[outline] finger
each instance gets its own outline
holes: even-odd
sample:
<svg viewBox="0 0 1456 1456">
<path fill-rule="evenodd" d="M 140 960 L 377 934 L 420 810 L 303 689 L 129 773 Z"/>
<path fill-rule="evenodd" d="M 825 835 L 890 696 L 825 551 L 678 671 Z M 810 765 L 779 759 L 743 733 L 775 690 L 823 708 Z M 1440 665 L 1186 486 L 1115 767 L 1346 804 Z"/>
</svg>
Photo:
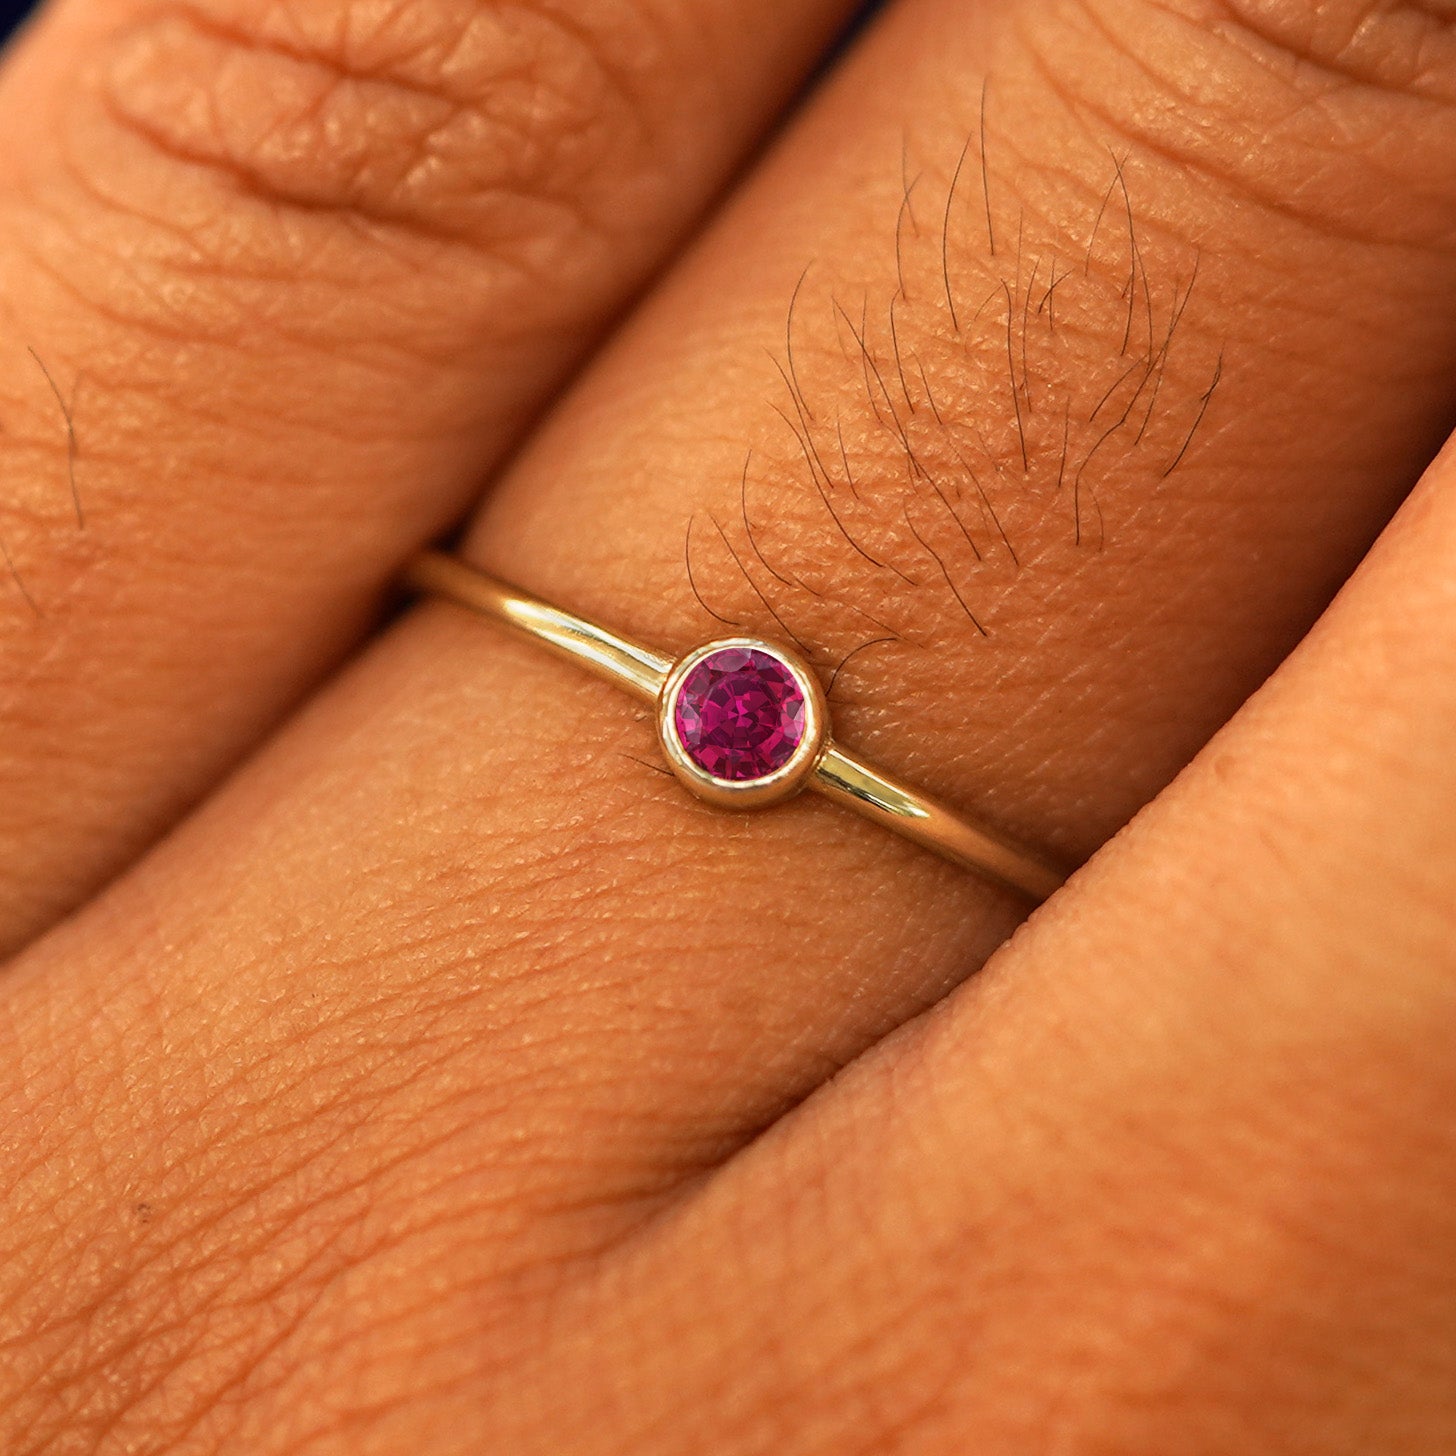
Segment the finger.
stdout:
<svg viewBox="0 0 1456 1456">
<path fill-rule="evenodd" d="M 1450 570 L 1456 555 L 1456 450 L 1448 449 L 1318 630 L 1192 766 L 1037 924 L 937 1013 L 881 1049 L 720 1181 L 659 1239 L 555 1311 L 565 1336 L 511 1376 L 514 1391 L 550 1383 L 589 1394 L 549 1428 L 560 1449 L 599 1450 L 590 1433 L 609 1399 L 622 1449 L 693 1451 L 706 1436 L 731 1453 L 861 1449 L 1010 1452 L 1043 1446 L 1138 1453 L 1441 1451 L 1456 1439 L 1456 1145 L 1451 1134 L 1456 988 L 1456 632 Z M 587 1351 L 626 1346 L 644 1355 L 609 1392 L 586 1376 Z M 623 1331 L 679 1327 L 686 1309 L 711 1338 L 652 1351 Z M 788 1358 L 762 1359 L 766 1327 L 787 1343 Z M 739 1259 L 745 1226 L 753 1229 L 755 1258 Z"/>
<path fill-rule="evenodd" d="M 1425 95 L 1331 83 L 1316 109 L 1356 125 L 1399 118 L 1399 144 L 1342 148 L 1276 130 L 1320 75 L 1251 37 L 1131 6 L 1087 30 L 1076 11 L 1030 9 L 969 29 L 929 2 L 894 15 L 535 445 L 485 526 L 476 549 L 529 584 L 668 649 L 724 630 L 700 604 L 777 637 L 774 609 L 826 666 L 866 640 L 870 613 L 910 645 L 861 655 L 835 685 L 840 736 L 941 795 L 997 816 L 1023 839 L 1085 853 L 1170 775 L 1303 628 L 1405 484 L 1417 446 L 1448 406 L 1450 266 L 1434 184 L 1450 117 Z M 129 1087 L 187 1030 L 189 1057 L 166 1060 L 166 1126 L 198 1127 L 128 1166 L 127 1177 L 175 1190 L 173 1169 L 231 1146 L 140 1240 L 229 1268 L 233 1213 L 270 1250 L 277 1226 L 257 1219 L 259 1168 L 284 1151 L 300 1176 L 268 1187 L 271 1220 L 318 1219 L 287 1257 L 340 1275 L 257 1378 L 271 1390 L 342 1390 L 397 1337 L 487 1363 L 472 1291 L 600 1248 L 966 972 L 1021 912 L 979 885 L 818 802 L 725 822 L 640 766 L 651 733 L 613 693 L 443 607 L 406 625 L 123 889 L 24 963 L 8 1003 L 20 1037 L 66 1037 L 67 1116 L 25 1132 L 52 1151 L 95 1122 L 124 1061 Z M 137 1391 L 215 1314 L 211 1295 L 127 1250 L 86 1288 L 87 1307 L 126 1308 L 107 1371 Z M 70 1278 L 99 1212 L 12 1264 L 24 1309 Z M 43 1194 L 100 1210 L 101 1171 L 56 1160 Z M 1083 88 L 1149 136 L 1133 158 L 1089 125 Z M 201 1413 L 243 1354 L 210 1350 L 184 1377 Z M 1278 166 L 1303 175 L 1298 214 L 1250 201 Z M 793 427 L 822 453 L 844 425 L 842 471 L 812 485 Z M 30 1360 L 95 1360 L 63 1317 Z M 1241 127 L 1254 106 L 1277 139 L 1247 174 Z M 1192 76 L 1208 80 L 1207 114 L 1152 103 Z M 960 187 L 979 172 L 981 76 L 993 64 L 980 209 Z M 1376 217 L 1357 210 L 1375 166 L 1404 182 Z M 335 1246 L 369 1200 L 386 1211 L 376 1241 Z M 681 557 L 693 517 L 739 555 L 695 543 L 691 581 Z M 399 1315 L 378 1337 L 349 1323 L 355 1303 Z M 423 1312 L 398 1290 L 471 1290 Z M 1219 167 L 1206 152 L 1218 115 L 1232 139 Z M 401 1372 L 401 1419 L 428 1376 Z M 784 312 L 811 258 L 796 307 L 791 368 Z M 217 1064 L 237 1070 L 211 1119 Z M 1119 399 L 1120 434 L 1102 423 L 1103 397 Z M 1051 289 L 1053 255 L 1079 270 Z M 128 1420 L 159 1408 L 136 1394 Z"/>
<path fill-rule="evenodd" d="M 55 3 L 8 61 L 0 88 L 0 440 L 7 486 L 0 532 L 0 628 L 7 692 L 0 765 L 0 946 L 15 946 L 133 855 L 228 765 L 367 624 L 382 580 L 415 543 L 452 519 L 563 374 L 668 248 L 793 87 L 846 6 L 826 0 L 503 5 L 440 0 L 405 8 L 354 3 L 264 6 L 224 0 L 174 5 Z"/>
</svg>

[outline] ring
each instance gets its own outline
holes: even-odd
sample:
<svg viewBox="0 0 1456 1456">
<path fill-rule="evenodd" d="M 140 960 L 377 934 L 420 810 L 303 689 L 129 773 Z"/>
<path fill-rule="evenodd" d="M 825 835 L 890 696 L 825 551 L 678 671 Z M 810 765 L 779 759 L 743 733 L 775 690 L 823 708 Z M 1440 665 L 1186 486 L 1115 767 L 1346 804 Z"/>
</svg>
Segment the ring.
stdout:
<svg viewBox="0 0 1456 1456">
<path fill-rule="evenodd" d="M 660 743 L 672 772 L 699 798 L 723 808 L 764 808 L 809 788 L 920 845 L 1039 903 L 1061 886 L 1066 875 L 1037 856 L 994 835 L 966 817 L 865 762 L 831 740 L 826 694 L 813 669 L 797 654 L 767 640 L 744 636 L 709 640 L 674 660 L 496 579 L 448 555 L 429 550 L 407 567 L 405 585 L 441 596 L 526 635 L 655 706 Z"/>
</svg>

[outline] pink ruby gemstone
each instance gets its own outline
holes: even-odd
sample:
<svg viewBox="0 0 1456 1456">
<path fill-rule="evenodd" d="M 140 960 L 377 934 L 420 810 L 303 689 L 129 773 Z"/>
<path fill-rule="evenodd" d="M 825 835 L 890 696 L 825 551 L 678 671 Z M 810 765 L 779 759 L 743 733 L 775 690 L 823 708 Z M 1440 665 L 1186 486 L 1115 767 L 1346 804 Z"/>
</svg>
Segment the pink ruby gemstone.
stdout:
<svg viewBox="0 0 1456 1456">
<path fill-rule="evenodd" d="M 804 693 L 791 670 L 772 653 L 756 649 L 724 648 L 708 654 L 685 676 L 674 707 L 674 727 L 689 760 L 715 778 L 736 783 L 765 778 L 788 762 L 804 738 L 805 706 Z"/>
</svg>

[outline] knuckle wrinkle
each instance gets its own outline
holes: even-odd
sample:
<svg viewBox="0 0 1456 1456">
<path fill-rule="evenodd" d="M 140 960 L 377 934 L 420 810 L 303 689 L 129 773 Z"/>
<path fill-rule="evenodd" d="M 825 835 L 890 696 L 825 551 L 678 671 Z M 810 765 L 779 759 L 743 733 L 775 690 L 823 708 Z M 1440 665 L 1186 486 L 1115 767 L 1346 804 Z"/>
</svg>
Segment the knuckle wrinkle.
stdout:
<svg viewBox="0 0 1456 1456">
<path fill-rule="evenodd" d="M 228 0 L 190 0 L 151 11 L 116 37 L 103 75 L 102 100 L 113 119 L 171 159 L 209 169 L 249 196 L 285 209 L 346 214 L 370 222 L 525 252 L 546 232 L 573 230 L 605 210 L 612 181 L 640 164 L 652 132 L 644 119 L 649 78 L 614 60 L 631 28 L 625 0 L 603 0 L 601 22 L 562 19 L 547 4 L 436 0 L 415 4 L 360 0 L 330 5 L 301 0 L 255 8 Z M 661 62 L 656 48 L 636 47 L 642 72 Z"/>
<path fill-rule="evenodd" d="M 1428 247 L 1447 246 L 1456 192 L 1447 161 L 1456 146 L 1456 8 L 1443 0 L 1083 0 L 1059 0 L 1027 16 L 1020 33 L 1056 100 L 1097 130 L 1160 157 L 1182 176 L 1195 178 L 1332 237 Z M 1390 205 L 1373 213 L 1368 203 L 1373 187 L 1390 196 Z"/>
</svg>

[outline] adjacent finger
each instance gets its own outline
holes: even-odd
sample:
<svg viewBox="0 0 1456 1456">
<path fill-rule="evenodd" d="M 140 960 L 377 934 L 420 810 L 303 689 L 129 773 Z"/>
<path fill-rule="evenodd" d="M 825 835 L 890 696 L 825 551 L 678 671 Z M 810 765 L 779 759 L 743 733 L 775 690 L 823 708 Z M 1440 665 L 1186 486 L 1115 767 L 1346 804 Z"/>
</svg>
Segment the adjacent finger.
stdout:
<svg viewBox="0 0 1456 1456">
<path fill-rule="evenodd" d="M 168 5 L 57 0 L 7 61 L 0 91 L 0 425 L 7 494 L 0 520 L 0 646 L 7 685 L 0 753 L 0 947 L 14 947 L 136 853 L 218 776 L 368 625 L 381 582 L 416 543 L 453 519 L 568 368 L 667 250 L 791 91 L 848 6 L 833 0 L 611 0 L 568 6 L 440 0 L 398 8 L 347 1 L 262 7 L 233 0 Z"/>
<path fill-rule="evenodd" d="M 731 1454 L 858 1450 L 1008 1453 L 1043 1448 L 1212 1456 L 1233 1450 L 1435 1452 L 1456 1441 L 1456 1149 L 1450 1113 L 1456 1094 L 1456 690 L 1452 563 L 1456 558 L 1456 449 L 1448 448 L 1347 591 L 1277 676 L 1064 898 L 947 1005 L 882 1048 L 788 1122 L 655 1239 L 554 1309 L 561 1336 L 511 1371 L 512 1393 L 551 1386 L 585 1393 L 547 1426 L 559 1450 L 695 1451 L 705 1439 Z M 497 1426 L 506 1445 L 533 1450 L 542 1425 L 531 1400 L 494 1388 L 481 1397 L 513 1411 L 531 1438 Z M 600 1348 L 633 1350 L 610 1387 L 588 1376 Z M 687 1324 L 707 1337 L 655 1347 L 634 1332 Z M 610 1410 L 614 1444 L 593 1435 Z M 749 1228 L 755 1257 L 739 1258 Z"/>
<path fill-rule="evenodd" d="M 834 686 L 842 735 L 908 776 L 1073 856 L 1089 851 L 1175 770 L 1312 618 L 1392 504 L 1449 403 L 1451 269 L 1440 168 L 1450 115 L 1423 90 L 1336 83 L 1253 34 L 1135 5 L 1097 13 L 1033 6 L 966 26 L 928 2 L 894 14 L 536 444 L 475 545 L 495 566 L 667 649 L 724 630 L 706 607 L 754 629 L 799 633 L 826 668 L 870 638 L 861 613 L 899 639 L 854 660 Z M 46 1323 L 28 1347 L 38 1411 L 101 1359 L 138 1431 L 183 1384 L 199 1419 L 218 1420 L 214 1392 L 257 1354 L 260 1430 L 384 1367 L 405 1419 L 419 1418 L 429 1371 L 394 1354 L 417 1340 L 467 1372 L 442 1421 L 475 1411 L 471 1377 L 508 1355 L 527 1310 L 503 1292 L 483 1333 L 476 1291 L 537 1287 L 615 1238 L 977 963 L 1021 909 L 822 803 L 726 822 L 640 766 L 651 732 L 612 691 L 443 607 L 394 634 L 228 793 L 105 903 L 22 964 L 8 1001 L 19 1049 L 46 1038 L 68 1111 L 21 1122 L 37 1149 L 137 1128 L 109 1099 L 120 1082 L 182 1130 L 118 1171 L 58 1156 L 21 1196 L 82 1205 L 64 1239 L 11 1260 L 19 1319 Z M 83 1281 L 104 1192 L 148 1204 L 147 1227 Z M 256 1311 L 263 1287 L 313 1290 L 324 1285 L 271 1356 Z M 51 1296 L 66 1279 L 121 1329 L 99 1358 Z M 167 1372 L 242 1301 L 241 1331 Z M 1138 147 L 1088 117 L 1089 97 L 1111 97 Z M 1363 135 L 1357 147 L 1313 142 L 1316 111 Z M 1278 167 L 1304 177 L 1293 206 L 1262 202 Z M 225 1308 L 186 1269 L 221 1267 L 232 1281 Z M 1401 181 L 1373 217 L 1358 207 L 1376 173 Z M 1251 165 L 1240 129 L 1251 114 L 1273 139 Z M 1165 100 L 1193 77 L 1207 114 Z M 784 316 L 808 261 L 794 314 L 792 363 Z M 1208 156 L 1221 116 L 1227 154 Z"/>
</svg>

